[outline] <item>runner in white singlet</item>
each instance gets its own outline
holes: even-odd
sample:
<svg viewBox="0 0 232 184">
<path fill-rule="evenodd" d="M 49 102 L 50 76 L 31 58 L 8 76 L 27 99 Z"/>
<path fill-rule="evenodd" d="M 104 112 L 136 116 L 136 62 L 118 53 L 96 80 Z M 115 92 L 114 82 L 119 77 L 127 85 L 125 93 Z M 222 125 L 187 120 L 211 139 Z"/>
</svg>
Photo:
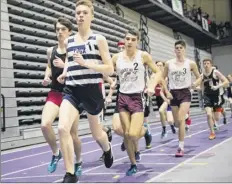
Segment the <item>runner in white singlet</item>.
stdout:
<svg viewBox="0 0 232 184">
<path fill-rule="evenodd" d="M 176 154 L 176 157 L 182 157 L 184 154 L 184 147 L 185 125 L 185 117 L 189 110 L 191 102 L 191 95 L 190 88 L 192 85 L 192 79 L 191 72 L 192 70 L 197 79 L 198 77 L 199 79 L 200 75 L 197 66 L 195 62 L 190 60 L 185 57 L 185 53 L 186 45 L 184 41 L 178 41 L 176 42 L 175 43 L 175 48 L 176 58 L 167 61 L 164 70 L 164 77 L 165 79 L 168 75 L 169 85 L 169 89 L 173 97 L 173 98 L 170 102 L 173 114 L 175 124 L 178 125 L 179 129 L 179 146 L 178 150 Z"/>
<path fill-rule="evenodd" d="M 162 80 L 161 71 L 157 67 L 152 60 L 151 56 L 146 52 L 137 49 L 139 38 L 139 32 L 133 30 L 129 30 L 125 36 L 125 50 L 113 56 L 113 62 L 120 80 L 120 84 L 118 102 L 118 108 L 124 134 L 124 141 L 131 164 L 130 168 L 125 175 L 130 176 L 136 173 L 137 169 L 135 155 L 135 145 L 138 140 L 145 135 L 147 129 L 143 127 L 144 116 L 142 94 L 144 90 L 145 86 L 145 64 L 156 74 L 156 78 L 151 78 L 147 90 L 148 94 L 154 93 L 154 89 L 157 84 Z"/>
</svg>

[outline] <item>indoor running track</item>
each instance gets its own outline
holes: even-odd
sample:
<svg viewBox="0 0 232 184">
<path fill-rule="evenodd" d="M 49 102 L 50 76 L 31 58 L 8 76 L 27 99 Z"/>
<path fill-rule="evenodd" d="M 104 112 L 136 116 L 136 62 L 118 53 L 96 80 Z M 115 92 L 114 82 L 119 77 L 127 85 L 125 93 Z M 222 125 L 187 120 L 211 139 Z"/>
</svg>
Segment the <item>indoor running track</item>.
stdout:
<svg viewBox="0 0 232 184">
<path fill-rule="evenodd" d="M 84 164 L 83 165 L 83 174 L 80 178 L 80 182 L 86 183 L 91 182 L 101 183 L 106 182 L 114 183 L 123 182 L 121 183 L 130 182 L 141 182 L 143 183 L 156 177 L 176 166 L 181 163 L 185 164 L 187 160 L 214 146 L 231 137 L 232 137 L 232 119 L 228 117 L 228 124 L 226 125 L 220 124 L 220 129 L 216 132 L 217 138 L 214 140 L 208 140 L 209 132 L 205 114 L 192 117 L 192 125 L 187 135 L 185 142 L 185 156 L 181 158 L 175 158 L 174 155 L 177 149 L 177 135 L 172 134 L 169 126 L 167 127 L 169 131 L 168 137 L 163 140 L 160 139 L 161 129 L 160 123 L 151 124 L 151 129 L 153 137 L 152 144 L 152 148 L 147 150 L 145 148 L 145 142 L 143 138 L 140 141 L 140 147 L 142 158 L 138 165 L 138 173 L 132 177 L 125 176 L 125 172 L 127 171 L 130 165 L 126 152 L 122 152 L 120 149 L 122 138 L 114 134 L 112 144 L 115 158 L 113 166 L 109 169 L 106 169 L 103 163 L 98 160 L 102 153 L 95 141 L 89 136 L 82 137 L 82 156 Z M 63 160 L 61 160 L 55 173 L 51 174 L 47 172 L 47 166 L 51 158 L 51 152 L 49 148 L 45 143 L 44 145 L 30 146 L 25 149 L 17 150 L 10 152 L 6 152 L 1 155 L 1 182 L 6 183 L 6 182 L 13 183 L 17 182 L 22 183 L 27 182 L 32 183 L 49 182 L 60 182 L 65 174 Z M 206 158 L 212 156 L 209 153 L 205 152 L 200 156 Z"/>
</svg>

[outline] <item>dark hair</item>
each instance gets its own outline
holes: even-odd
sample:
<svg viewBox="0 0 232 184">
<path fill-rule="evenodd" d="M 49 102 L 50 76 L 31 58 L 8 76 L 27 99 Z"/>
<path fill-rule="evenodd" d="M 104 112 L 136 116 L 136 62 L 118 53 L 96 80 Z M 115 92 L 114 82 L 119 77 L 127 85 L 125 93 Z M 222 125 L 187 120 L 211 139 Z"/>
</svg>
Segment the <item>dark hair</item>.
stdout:
<svg viewBox="0 0 232 184">
<path fill-rule="evenodd" d="M 165 65 L 165 63 L 161 61 L 156 61 L 156 66 L 158 63 L 162 63 L 164 67 Z"/>
<path fill-rule="evenodd" d="M 177 45 L 181 45 L 185 48 L 186 48 L 186 44 L 185 41 L 181 40 L 177 40 L 179 41 L 176 41 L 174 45 L 176 46 Z"/>
<path fill-rule="evenodd" d="M 56 31 L 57 22 L 58 23 L 59 23 L 63 25 L 69 29 L 70 32 L 73 28 L 73 26 L 70 20 L 66 18 L 62 17 L 59 17 L 54 23 L 54 27 Z"/>
<path fill-rule="evenodd" d="M 203 64 L 204 62 L 209 61 L 211 64 L 213 64 L 213 62 L 212 59 L 209 58 L 206 58 L 203 60 Z M 215 67 L 217 67 L 215 66 Z M 216 69 L 218 69 L 216 68 Z"/>
<path fill-rule="evenodd" d="M 216 65 L 212 65 L 217 69 L 218 69 L 218 66 Z"/>
<path fill-rule="evenodd" d="M 125 38 L 127 34 L 131 34 L 137 37 L 138 41 L 140 38 L 140 32 L 138 30 L 134 29 L 130 29 L 126 32 L 125 36 Z"/>
</svg>

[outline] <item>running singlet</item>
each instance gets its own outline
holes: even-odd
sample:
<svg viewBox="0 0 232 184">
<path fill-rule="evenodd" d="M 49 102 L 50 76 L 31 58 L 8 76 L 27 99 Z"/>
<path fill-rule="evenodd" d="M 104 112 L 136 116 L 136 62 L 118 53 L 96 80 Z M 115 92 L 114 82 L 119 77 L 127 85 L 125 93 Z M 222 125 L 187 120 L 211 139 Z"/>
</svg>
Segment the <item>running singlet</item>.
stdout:
<svg viewBox="0 0 232 184">
<path fill-rule="evenodd" d="M 159 84 L 155 87 L 155 96 L 160 96 L 160 94 L 162 86 Z"/>
<path fill-rule="evenodd" d="M 145 68 L 142 61 L 142 51 L 138 50 L 133 61 L 128 62 L 127 60 L 126 62 L 123 56 L 124 52 L 121 52 L 119 55 L 118 60 L 117 58 L 116 70 L 119 77 L 120 82 L 120 86 L 119 91 L 122 93 L 127 94 L 140 93 L 144 91 L 145 85 Z"/>
<path fill-rule="evenodd" d="M 66 58 L 66 53 L 62 54 L 59 54 L 57 51 L 58 46 L 54 46 L 52 50 L 51 57 L 50 56 L 51 72 L 52 73 L 51 80 L 52 80 L 51 85 L 51 89 L 57 91 L 61 92 L 63 90 L 64 84 L 59 83 L 57 80 L 58 76 L 62 74 L 63 70 L 63 68 L 59 68 L 55 66 L 54 67 L 53 60 L 57 59 L 56 58 L 56 56 L 62 60 L 64 63 Z"/>
<path fill-rule="evenodd" d="M 211 73 L 207 76 L 206 74 L 203 74 L 203 78 L 204 90 L 204 94 L 211 95 L 219 96 L 220 92 L 220 89 L 216 90 L 212 90 L 211 87 L 214 86 L 218 85 L 219 83 L 219 79 L 216 77 L 215 72 L 217 70 L 213 69 Z"/>
<path fill-rule="evenodd" d="M 86 63 L 87 62 L 93 62 L 93 61 L 98 64 L 102 64 L 102 60 L 97 43 L 97 34 L 92 34 L 85 43 L 79 44 L 77 43 L 76 39 L 76 35 L 70 36 L 68 39 L 67 51 L 68 57 L 68 67 L 67 72 L 66 85 L 72 86 L 90 84 L 98 84 L 103 82 L 103 75 L 99 72 L 97 72 L 91 69 L 81 66 L 77 63 L 74 61 L 73 56 L 74 52 L 80 52 L 82 56 Z"/>
<path fill-rule="evenodd" d="M 192 78 L 191 74 L 190 61 L 189 59 L 185 59 L 184 63 L 182 66 L 178 66 L 176 60 L 177 59 L 174 59 L 169 61 L 169 69 L 168 73 L 169 85 L 169 89 L 172 90 L 181 89 L 190 88 L 191 86 Z"/>
<path fill-rule="evenodd" d="M 232 98 L 232 83 L 230 83 L 230 85 L 227 89 L 229 99 L 230 98 Z"/>
</svg>

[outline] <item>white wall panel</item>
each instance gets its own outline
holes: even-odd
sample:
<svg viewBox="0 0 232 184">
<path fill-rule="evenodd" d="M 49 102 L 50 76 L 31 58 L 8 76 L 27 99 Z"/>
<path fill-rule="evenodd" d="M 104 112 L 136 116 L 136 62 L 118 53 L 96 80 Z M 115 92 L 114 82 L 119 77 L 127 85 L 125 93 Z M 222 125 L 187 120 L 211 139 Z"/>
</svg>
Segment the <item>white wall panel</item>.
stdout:
<svg viewBox="0 0 232 184">
<path fill-rule="evenodd" d="M 169 28 L 154 21 L 150 19 L 148 19 L 148 24 L 149 30 L 148 35 L 150 39 L 150 42 L 151 54 L 154 60 L 163 60 L 165 61 L 170 59 L 174 57 L 174 44 L 176 40 L 174 38 L 172 29 Z"/>
<path fill-rule="evenodd" d="M 225 75 L 232 73 L 232 45 L 228 45 L 230 46 L 225 46 L 212 48 L 212 55 L 214 63 L 218 66 L 219 70 Z"/>
<path fill-rule="evenodd" d="M 195 48 L 194 39 L 183 34 L 179 33 L 181 37 L 186 43 L 186 57 L 188 57 L 188 58 L 193 60 L 194 62 L 195 58 L 194 50 Z"/>
</svg>

